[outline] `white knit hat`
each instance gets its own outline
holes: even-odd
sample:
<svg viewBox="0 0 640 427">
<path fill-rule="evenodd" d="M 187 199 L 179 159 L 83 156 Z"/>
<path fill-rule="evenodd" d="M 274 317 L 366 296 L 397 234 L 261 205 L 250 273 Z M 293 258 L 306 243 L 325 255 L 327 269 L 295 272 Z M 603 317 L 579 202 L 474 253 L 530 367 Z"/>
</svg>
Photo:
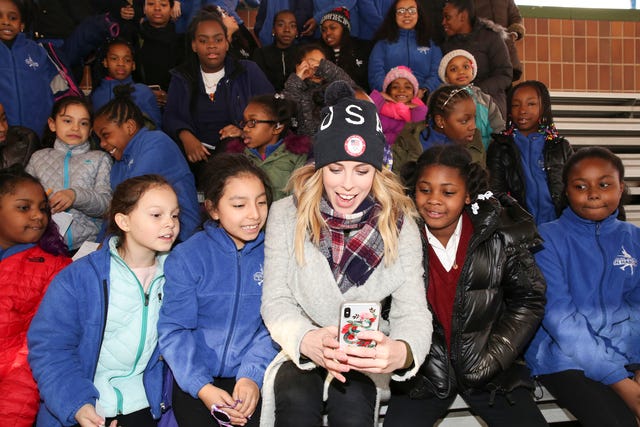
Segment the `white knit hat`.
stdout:
<svg viewBox="0 0 640 427">
<path fill-rule="evenodd" d="M 467 58 L 470 62 L 472 67 L 472 76 L 471 80 L 473 81 L 477 75 L 477 64 L 475 59 L 473 55 L 469 52 L 465 50 L 461 49 L 456 49 L 444 55 L 439 65 L 438 74 L 441 80 L 445 83 L 450 83 L 446 78 L 446 69 L 450 61 L 454 58 L 458 56 L 462 56 Z"/>
</svg>

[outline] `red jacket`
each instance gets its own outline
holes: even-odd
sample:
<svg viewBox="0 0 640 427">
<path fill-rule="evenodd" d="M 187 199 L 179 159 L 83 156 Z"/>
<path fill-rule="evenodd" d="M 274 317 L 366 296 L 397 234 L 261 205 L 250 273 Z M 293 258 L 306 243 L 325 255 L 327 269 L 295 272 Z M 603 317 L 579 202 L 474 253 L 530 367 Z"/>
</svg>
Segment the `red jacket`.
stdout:
<svg viewBox="0 0 640 427">
<path fill-rule="evenodd" d="M 38 408 L 39 400 L 38 390 L 27 361 L 27 350 L 26 333 L 51 280 L 59 271 L 72 261 L 67 257 L 51 255 L 36 245 L 27 249 L 9 256 L 0 262 L 0 418 L 2 425 L 14 427 L 31 427 L 34 423 Z"/>
</svg>

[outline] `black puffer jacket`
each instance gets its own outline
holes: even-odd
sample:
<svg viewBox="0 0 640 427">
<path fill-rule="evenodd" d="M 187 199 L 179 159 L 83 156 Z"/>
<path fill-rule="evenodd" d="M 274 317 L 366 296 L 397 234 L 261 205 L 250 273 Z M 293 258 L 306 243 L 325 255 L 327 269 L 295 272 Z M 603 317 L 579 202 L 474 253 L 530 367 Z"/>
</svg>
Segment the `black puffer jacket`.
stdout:
<svg viewBox="0 0 640 427">
<path fill-rule="evenodd" d="M 494 197 L 476 201 L 468 210 L 474 229 L 457 287 L 452 318 L 451 348 L 448 354 L 442 326 L 434 315 L 432 343 L 429 355 L 415 378 L 405 386 L 395 383 L 391 386 L 397 390 L 402 387 L 413 399 L 435 395 L 442 398 L 473 389 L 507 393 L 517 387 L 531 384 L 526 367 L 517 361 L 535 332 L 544 314 L 546 284 L 529 249 L 542 243 L 531 216 L 506 195 L 500 197 L 500 202 Z M 423 232 L 423 255 L 425 272 L 428 271 L 428 242 Z"/>
<path fill-rule="evenodd" d="M 526 199 L 526 189 L 524 173 L 522 167 L 521 155 L 511 135 L 493 134 L 493 140 L 487 151 L 487 167 L 490 177 L 490 189 L 497 193 L 509 193 L 522 206 L 527 210 Z M 562 196 L 563 191 L 562 172 L 565 163 L 573 151 L 568 141 L 563 137 L 559 137 L 546 142 L 543 148 L 544 164 L 544 169 L 546 173 L 548 186 L 551 197 L 558 217 L 566 206 Z"/>
</svg>

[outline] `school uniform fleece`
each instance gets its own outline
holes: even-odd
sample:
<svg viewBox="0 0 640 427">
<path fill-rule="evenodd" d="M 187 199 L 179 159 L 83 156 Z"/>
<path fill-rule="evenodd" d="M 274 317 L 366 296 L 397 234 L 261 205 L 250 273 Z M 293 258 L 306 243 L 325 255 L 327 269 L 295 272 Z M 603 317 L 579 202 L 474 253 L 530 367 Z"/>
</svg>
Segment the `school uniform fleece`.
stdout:
<svg viewBox="0 0 640 427">
<path fill-rule="evenodd" d="M 634 375 L 626 366 L 640 363 L 640 273 L 638 269 L 638 260 L 640 256 L 640 229 L 632 224 L 617 220 L 617 211 L 602 221 L 591 221 L 580 217 L 568 207 L 557 220 L 541 225 L 539 231 L 544 240 L 544 249 L 536 253 L 536 260 L 547 281 L 547 303 L 542 324 L 525 355 L 533 375 L 543 375 L 568 370 L 580 370 L 592 380 L 609 385 Z"/>
<path fill-rule="evenodd" d="M 249 378 L 261 388 L 265 369 L 277 352 L 260 315 L 263 277 L 264 249 L 264 233 L 260 233 L 256 240 L 248 242 L 240 250 L 226 231 L 209 220 L 203 230 L 175 248 L 170 255 L 165 266 L 167 278 L 163 304 L 158 325 L 161 352 L 172 370 L 176 381 L 182 390 L 196 398 L 199 390 L 217 377 Z"/>
<path fill-rule="evenodd" d="M 426 88 L 431 92 L 438 88 L 441 83 L 438 73 L 439 64 L 442 58 L 442 49 L 431 40 L 431 46 L 418 46 L 416 38 L 415 30 L 409 30 L 399 29 L 399 37 L 397 41 L 379 40 L 374 46 L 369 58 L 369 84 L 371 89 L 382 91 L 384 78 L 391 68 L 401 65 L 409 67 L 417 79 L 421 88 Z"/>
</svg>

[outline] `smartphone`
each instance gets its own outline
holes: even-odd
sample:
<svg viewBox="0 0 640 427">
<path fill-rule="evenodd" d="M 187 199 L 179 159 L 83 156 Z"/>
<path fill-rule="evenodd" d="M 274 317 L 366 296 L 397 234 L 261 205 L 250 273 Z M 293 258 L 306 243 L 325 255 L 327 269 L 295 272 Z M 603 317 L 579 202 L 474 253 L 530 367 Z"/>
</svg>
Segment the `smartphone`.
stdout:
<svg viewBox="0 0 640 427">
<path fill-rule="evenodd" d="M 152 85 L 148 85 L 149 88 L 153 91 L 160 91 L 161 89 L 160 85 L 155 85 L 156 84 Z"/>
<path fill-rule="evenodd" d="M 379 321 L 381 306 L 379 302 L 344 302 L 341 306 L 340 312 L 339 331 L 339 338 L 340 348 L 344 348 L 350 346 L 357 346 L 370 348 L 375 347 L 376 342 L 372 340 L 360 340 L 355 337 L 359 332 L 366 331 L 377 331 L 379 327 Z"/>
</svg>

